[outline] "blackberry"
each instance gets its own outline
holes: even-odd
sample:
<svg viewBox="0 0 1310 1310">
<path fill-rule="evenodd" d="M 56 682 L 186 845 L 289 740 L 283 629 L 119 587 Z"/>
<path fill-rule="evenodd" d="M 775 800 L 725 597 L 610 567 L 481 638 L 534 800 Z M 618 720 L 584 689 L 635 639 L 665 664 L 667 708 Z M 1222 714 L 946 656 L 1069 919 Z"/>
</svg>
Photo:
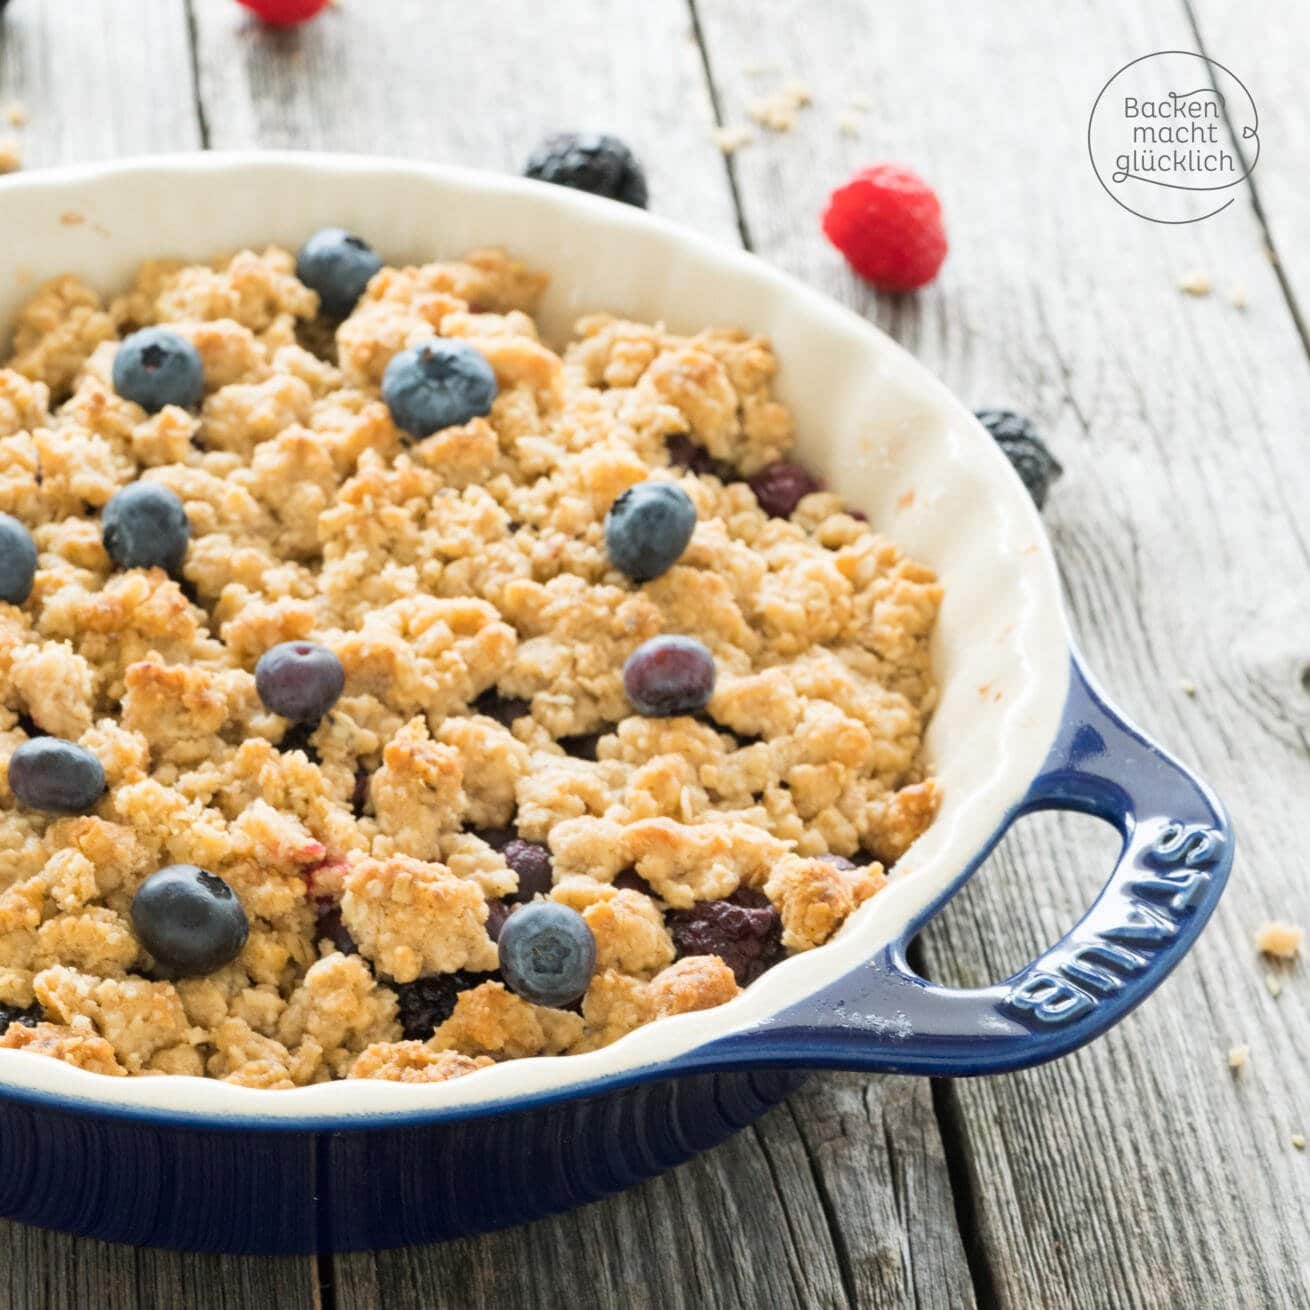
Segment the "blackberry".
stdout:
<svg viewBox="0 0 1310 1310">
<path fill-rule="evenodd" d="M 462 971 L 425 976 L 408 983 L 390 983 L 398 998 L 398 1017 L 403 1029 L 404 1038 L 412 1040 L 426 1040 L 440 1024 L 450 1017 L 460 993 L 497 976 L 493 974 L 479 974 Z"/>
<path fill-rule="evenodd" d="M 0 1035 L 8 1030 L 9 1026 L 14 1023 L 29 1027 L 34 1027 L 44 1019 L 44 1012 L 38 1003 L 25 1008 L 4 1004 L 0 1004 Z"/>
<path fill-rule="evenodd" d="M 740 888 L 728 899 L 697 903 L 689 910 L 673 910 L 666 913 L 666 923 L 680 958 L 709 954 L 718 955 L 732 970 L 739 985 L 746 986 L 778 961 L 782 953 L 780 915 L 764 895 L 752 889 Z"/>
<path fill-rule="evenodd" d="M 502 695 L 494 687 L 481 694 L 473 703 L 472 707 L 477 713 L 493 718 L 503 726 L 510 728 L 515 720 L 530 713 L 531 703 L 527 699 Z"/>
<path fill-rule="evenodd" d="M 803 497 L 821 489 L 821 484 L 811 473 L 800 465 L 789 461 L 777 461 L 759 470 L 749 478 L 748 482 L 761 508 L 770 516 L 786 518 L 792 514 Z"/>
<path fill-rule="evenodd" d="M 316 940 L 329 940 L 338 951 L 345 955 L 358 955 L 358 947 L 352 935 L 343 923 L 340 904 L 326 900 L 315 905 L 316 922 L 315 931 Z"/>
<path fill-rule="evenodd" d="M 538 894 L 547 895 L 553 887 L 553 864 L 549 849 L 540 843 L 531 842 L 515 837 L 504 846 L 503 855 L 507 865 L 518 875 L 518 889 L 513 899 L 519 902 L 529 902 Z"/>
<path fill-rule="evenodd" d="M 647 205 L 648 193 L 644 172 L 629 147 L 615 136 L 572 132 L 554 134 L 544 139 L 531 154 L 524 168 L 524 176 L 569 187 L 643 208 Z"/>
<path fill-rule="evenodd" d="M 599 741 L 603 733 L 597 732 L 559 737 L 556 742 L 569 756 L 595 763 L 598 757 L 597 749 Z"/>
<path fill-rule="evenodd" d="M 619 889 L 636 891 L 658 900 L 658 894 L 652 886 L 632 867 L 619 872 L 613 880 L 613 886 Z"/>
<path fill-rule="evenodd" d="M 278 744 L 278 750 L 284 753 L 299 751 L 305 754 L 311 763 L 317 765 L 321 762 L 317 749 L 310 740 L 319 727 L 318 723 L 295 722 L 285 733 Z"/>
<path fill-rule="evenodd" d="M 498 852 L 503 851 L 509 843 L 517 839 L 517 833 L 515 829 L 508 827 L 501 828 L 483 828 L 474 830 L 474 835 Z"/>
<path fill-rule="evenodd" d="M 699 475 L 713 475 L 725 484 L 741 480 L 738 471 L 731 465 L 712 456 L 706 448 L 693 440 L 688 434 L 678 433 L 666 437 L 666 450 L 671 465 L 687 469 Z"/>
<path fill-rule="evenodd" d="M 492 898 L 487 901 L 488 912 L 484 927 L 489 938 L 494 942 L 498 942 L 501 930 L 509 916 L 518 908 L 518 904 L 513 904 L 503 898 Z"/>
<path fill-rule="evenodd" d="M 363 817 L 369 797 L 371 777 L 370 773 L 364 768 L 356 768 L 351 798 L 351 805 L 352 811 L 356 818 Z"/>
<path fill-rule="evenodd" d="M 1031 420 L 1015 412 L 1003 410 L 982 410 L 976 412 L 977 419 L 991 433 L 1027 488 L 1038 509 L 1043 509 L 1051 486 L 1063 473 L 1063 467 L 1052 454 Z"/>
</svg>

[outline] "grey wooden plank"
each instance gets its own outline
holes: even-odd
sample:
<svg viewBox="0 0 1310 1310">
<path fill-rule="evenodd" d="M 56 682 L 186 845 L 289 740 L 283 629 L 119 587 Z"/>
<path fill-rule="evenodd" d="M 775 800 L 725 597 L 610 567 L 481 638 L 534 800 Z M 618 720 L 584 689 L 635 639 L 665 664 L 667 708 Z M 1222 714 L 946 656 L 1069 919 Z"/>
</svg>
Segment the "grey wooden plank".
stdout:
<svg viewBox="0 0 1310 1310">
<path fill-rule="evenodd" d="M 874 1080 L 856 1111 L 850 1086 L 822 1081 L 798 1103 L 804 1110 L 775 1113 L 756 1130 L 636 1192 L 527 1228 L 432 1248 L 340 1258 L 336 1263 L 336 1305 L 555 1305 L 563 1288 L 578 1305 L 972 1305 L 973 1298 L 926 1084 Z M 272 35 L 250 25 L 224 0 L 195 0 L 202 99 L 212 146 L 282 145 L 371 151 L 513 169 L 545 131 L 578 124 L 615 130 L 632 141 L 649 168 L 654 209 L 728 240 L 737 240 L 736 216 L 723 162 L 711 138 L 711 107 L 688 13 L 681 0 L 635 5 L 596 0 L 551 8 L 517 0 L 498 9 L 494 41 L 487 38 L 484 10 L 430 9 L 406 0 L 344 5 L 296 35 Z M 433 50 L 474 52 L 467 72 L 443 61 L 448 76 L 433 75 Z"/>
<path fill-rule="evenodd" d="M 533 0 L 510 0 L 496 7 L 494 23 L 482 4 L 433 6 L 428 0 L 348 0 L 296 32 L 275 33 L 262 28 L 230 0 L 193 0 L 199 43 L 200 82 L 211 147 L 309 148 L 412 157 L 516 172 L 542 135 L 572 128 L 613 131 L 629 142 L 648 166 L 652 209 L 735 242 L 736 220 L 720 159 L 707 132 L 708 106 L 700 59 L 682 0 L 637 5 L 618 0 L 544 6 Z"/>
<path fill-rule="evenodd" d="M 0 104 L 22 103 L 28 123 L 20 132 L 25 168 L 198 147 L 199 142 L 185 0 L 13 0 L 0 25 Z M 0 1220 L 0 1303 L 7 1307 L 53 1310 L 63 1307 L 220 1307 L 253 1306 L 308 1307 L 318 1304 L 315 1265 L 311 1258 L 283 1260 L 183 1255 L 93 1242 Z"/>
<path fill-rule="evenodd" d="M 14 0 L 6 9 L 0 29 L 0 105 L 20 104 L 27 121 L 20 129 L 0 117 L 0 136 L 18 140 L 25 167 L 77 163 L 129 155 L 192 149 L 200 144 L 190 60 L 185 0 Z"/>
<path fill-rule="evenodd" d="M 1304 1252 L 1310 1176 L 1290 1137 L 1310 1121 L 1305 976 L 1289 969 L 1279 1001 L 1268 994 L 1249 934 L 1265 917 L 1310 918 L 1300 856 L 1310 838 L 1310 813 L 1301 801 L 1310 785 L 1306 536 L 1300 514 L 1310 492 L 1303 442 L 1307 364 L 1248 205 L 1187 229 L 1162 228 L 1125 214 L 1101 193 L 1084 156 L 1087 113 L 1103 81 L 1130 56 L 1194 42 L 1183 6 L 956 5 L 944 0 L 827 4 L 822 22 L 800 0 L 778 0 L 762 25 L 727 0 L 697 0 L 726 120 L 740 122 L 762 82 L 747 66 L 765 63 L 810 83 L 816 100 L 790 134 L 762 139 L 734 158 L 748 227 L 758 250 L 880 322 L 975 405 L 1013 404 L 1038 418 L 1069 470 L 1047 512 L 1079 638 L 1117 700 L 1186 758 L 1199 762 L 1235 812 L 1242 847 L 1232 890 L 1200 947 L 1159 996 L 1105 1040 L 1055 1067 L 953 1086 L 949 1094 L 969 1175 L 977 1241 L 999 1304 L 1010 1306 L 1308 1305 Z M 926 961 L 940 978 L 965 984 L 1004 976 L 1070 925 L 1106 872 L 1109 853 L 1072 819 L 1029 819 L 925 939 Z M 826 192 L 859 165 L 890 157 L 917 166 L 942 193 L 953 250 L 939 282 L 915 298 L 881 298 L 859 285 L 814 234 Z M 1248 289 L 1250 308 L 1180 295 L 1176 280 L 1192 267 Z M 858 94 L 872 102 L 856 139 L 839 133 L 835 116 Z M 1234 1078 L 1223 1057 L 1232 1042 L 1251 1044 L 1251 1067 Z"/>
<path fill-rule="evenodd" d="M 1266 230 L 1300 320 L 1303 338 L 1310 350 L 1310 198 L 1304 184 L 1305 163 L 1310 159 L 1310 108 L 1304 94 L 1304 55 L 1310 44 L 1310 9 L 1294 0 L 1274 0 L 1260 7 L 1258 22 L 1239 7 L 1210 0 L 1187 0 L 1201 52 L 1227 65 L 1248 87 L 1259 111 L 1261 155 L 1252 179 Z"/>
<path fill-rule="evenodd" d="M 77 1238 L 19 1224 L 5 1223 L 0 1224 L 0 1302 L 9 1310 L 127 1310 L 148 1306 L 150 1310 L 245 1310 L 249 1307 L 275 1307 L 279 1310 L 315 1310 L 320 1305 L 311 1259 L 213 1256 L 152 1251 Z"/>
<path fill-rule="evenodd" d="M 579 1309 L 621 1305 L 641 1310 L 743 1307 L 937 1306 L 954 1310 L 975 1304 L 954 1226 L 942 1151 L 925 1081 L 836 1077 L 817 1079 L 791 1101 L 713 1152 L 606 1202 L 522 1228 L 447 1244 L 376 1256 L 356 1255 L 337 1260 L 338 1306 L 455 1305 L 472 1310 L 508 1306 L 556 1307 L 564 1294 Z"/>
</svg>

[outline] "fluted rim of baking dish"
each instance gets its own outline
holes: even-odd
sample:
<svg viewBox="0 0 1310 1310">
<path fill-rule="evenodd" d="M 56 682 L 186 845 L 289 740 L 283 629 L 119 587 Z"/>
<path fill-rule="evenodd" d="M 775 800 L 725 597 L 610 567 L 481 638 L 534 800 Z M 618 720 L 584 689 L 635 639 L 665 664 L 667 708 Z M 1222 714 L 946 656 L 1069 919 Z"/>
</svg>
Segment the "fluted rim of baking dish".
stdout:
<svg viewBox="0 0 1310 1310">
<path fill-rule="evenodd" d="M 339 223 L 363 231 L 389 260 L 451 257 L 477 245 L 501 244 L 553 275 L 542 318 L 548 326 L 593 309 L 644 313 L 622 297 L 647 294 L 656 280 L 690 302 L 721 310 L 659 315 L 676 331 L 726 322 L 773 336 L 780 357 L 779 395 L 794 405 L 799 449 L 837 487 L 867 479 L 881 507 L 869 515 L 877 528 L 928 564 L 962 571 L 954 585 L 949 578 L 933 655 L 943 693 L 925 744 L 946 793 L 939 818 L 896 865 L 889 887 L 859 909 L 829 944 L 780 963 L 726 1006 L 656 1021 L 593 1053 L 512 1060 L 436 1085 L 343 1079 L 295 1089 L 253 1089 L 193 1076 L 110 1078 L 27 1052 L 0 1050 L 0 1095 L 61 1102 L 71 1109 L 215 1126 L 319 1129 L 471 1117 L 610 1089 L 688 1067 L 719 1038 L 767 1024 L 771 1015 L 862 966 L 948 891 L 1026 791 L 1056 735 L 1069 679 L 1069 635 L 1054 559 L 1033 503 L 1001 453 L 973 416 L 926 368 L 872 324 L 759 258 L 632 207 L 526 179 L 408 160 L 290 152 L 235 152 L 157 156 L 23 174 L 0 181 L 0 199 L 21 239 L 10 269 L 15 284 L 0 293 L 0 323 L 52 266 L 33 271 L 20 254 L 46 233 L 69 268 L 109 291 L 96 271 L 108 262 L 137 263 L 144 239 L 164 242 L 150 253 L 198 258 L 246 244 L 296 241 L 317 225 Z M 811 429 L 790 393 L 803 366 L 787 339 L 797 329 L 833 366 L 821 385 L 850 390 L 876 379 L 881 413 L 868 416 L 868 435 L 841 443 Z M 601 262 L 608 243 L 617 257 L 603 268 L 615 302 L 598 301 L 532 250 L 549 240 Z M 213 186 L 250 235 L 225 238 L 156 237 L 203 210 L 201 229 L 213 227 Z M 155 217 L 149 236 L 124 243 L 113 225 L 132 212 Z M 938 749 L 953 715 L 979 716 L 947 758 Z M 952 794 L 949 775 L 965 754 L 980 785 Z M 931 468 L 916 466 L 913 436 L 928 433 L 938 449 Z M 474 223 L 476 236 L 452 236 Z"/>
</svg>

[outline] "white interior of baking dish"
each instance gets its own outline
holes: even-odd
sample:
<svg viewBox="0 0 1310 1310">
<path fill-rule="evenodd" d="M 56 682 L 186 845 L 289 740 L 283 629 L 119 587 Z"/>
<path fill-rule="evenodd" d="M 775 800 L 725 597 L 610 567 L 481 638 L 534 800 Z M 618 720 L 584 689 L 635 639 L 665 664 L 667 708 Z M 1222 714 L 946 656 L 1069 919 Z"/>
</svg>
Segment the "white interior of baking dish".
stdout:
<svg viewBox="0 0 1310 1310">
<path fill-rule="evenodd" d="M 674 1057 L 720 1035 L 755 1023 L 861 964 L 951 883 L 1025 789 L 1053 741 L 1068 683 L 1068 639 L 1053 559 L 1031 501 L 992 441 L 942 385 L 880 331 L 764 263 L 635 210 L 547 185 L 446 167 L 323 155 L 251 154 L 170 157 L 15 177 L 0 183 L 7 251 L 0 277 L 0 324 L 7 324 L 37 282 L 73 271 L 107 293 L 122 287 L 140 260 L 164 255 L 194 258 L 274 242 L 294 247 L 315 227 L 341 224 L 366 236 L 392 264 L 455 256 L 476 245 L 503 244 L 553 277 L 541 318 L 546 332 L 561 341 L 579 314 L 605 309 L 687 331 L 722 322 L 771 336 L 782 364 L 779 392 L 796 413 L 799 455 L 883 531 L 940 572 L 947 591 L 936 636 L 935 663 L 943 694 L 927 742 L 945 797 L 939 819 L 902 860 L 889 887 L 857 912 L 829 945 L 783 962 L 726 1007 L 657 1022 L 591 1055 L 513 1061 L 437 1086 L 348 1080 L 291 1091 L 259 1091 L 192 1077 L 106 1079 L 30 1053 L 0 1051 L 0 1077 L 10 1084 L 123 1106 L 292 1119 L 384 1114 L 483 1103 L 564 1088 Z"/>
</svg>

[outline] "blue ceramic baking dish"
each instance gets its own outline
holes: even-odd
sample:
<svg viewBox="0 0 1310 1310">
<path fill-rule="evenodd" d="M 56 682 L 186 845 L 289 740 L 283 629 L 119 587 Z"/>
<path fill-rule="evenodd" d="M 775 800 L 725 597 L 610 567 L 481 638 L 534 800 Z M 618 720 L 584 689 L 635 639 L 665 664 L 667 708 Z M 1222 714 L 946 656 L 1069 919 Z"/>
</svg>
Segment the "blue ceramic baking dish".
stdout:
<svg viewBox="0 0 1310 1310">
<path fill-rule="evenodd" d="M 1073 651 L 1050 549 L 1024 489 L 973 417 L 912 359 L 869 325 L 765 265 L 635 211 L 539 184 L 417 164 L 325 156 L 218 156 L 155 159 L 6 180 L 0 187 L 12 237 L 10 263 L 30 280 L 73 270 L 110 291 L 143 259 L 165 254 L 197 258 L 245 244 L 298 243 L 313 228 L 338 222 L 366 234 L 391 262 L 437 257 L 501 243 L 553 274 L 542 324 L 562 337 L 577 314 L 603 308 L 684 330 L 726 321 L 771 335 L 783 366 L 779 391 L 797 416 L 800 455 L 914 555 L 936 566 L 947 591 L 933 653 L 941 694 L 926 744 L 945 796 L 940 817 L 895 868 L 890 885 L 858 911 L 830 944 L 783 962 L 725 1007 L 661 1021 L 587 1056 L 511 1061 L 442 1085 L 336 1082 L 290 1091 L 259 1091 L 196 1078 L 103 1078 L 30 1053 L 0 1051 L 0 1214 L 110 1240 L 202 1250 L 271 1253 L 361 1249 L 437 1240 L 537 1218 L 625 1188 L 725 1139 L 791 1092 L 813 1068 L 957 1076 L 1016 1070 L 1066 1054 L 1118 1022 L 1159 984 L 1195 941 L 1220 896 L 1233 860 L 1231 824 L 1209 789 L 1108 705 Z M 919 978 L 905 961 L 911 937 L 971 875 L 1016 817 L 1057 807 L 1106 819 L 1122 836 L 1121 853 L 1094 905 L 1058 943 L 1002 984 L 956 991 Z M 10 321 L 25 287 L 0 289 L 0 320 Z"/>
</svg>

